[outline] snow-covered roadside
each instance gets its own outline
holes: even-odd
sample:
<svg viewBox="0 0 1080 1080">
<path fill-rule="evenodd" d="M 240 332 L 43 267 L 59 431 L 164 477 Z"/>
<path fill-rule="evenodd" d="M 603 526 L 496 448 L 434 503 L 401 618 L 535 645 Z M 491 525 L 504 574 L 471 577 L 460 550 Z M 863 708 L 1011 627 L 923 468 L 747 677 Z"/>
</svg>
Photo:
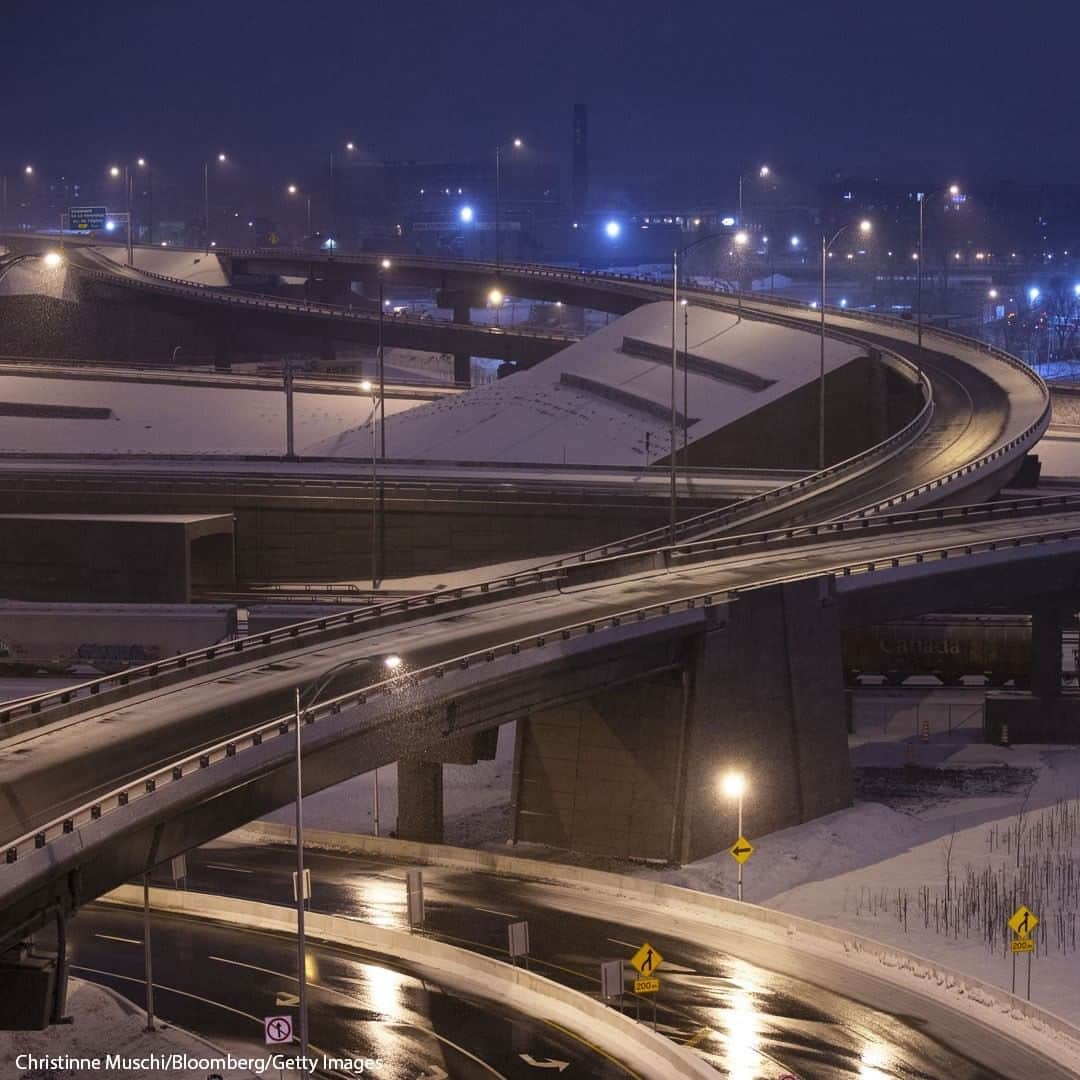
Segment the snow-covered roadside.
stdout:
<svg viewBox="0 0 1080 1080">
<path fill-rule="evenodd" d="M 224 1078 L 245 1078 L 254 1076 L 252 1072 L 219 1068 L 217 1059 L 227 1059 L 227 1052 L 184 1030 L 159 1023 L 158 1032 L 150 1033 L 145 1030 L 145 1012 L 112 990 L 73 977 L 69 982 L 68 1011 L 74 1020 L 71 1024 L 51 1027 L 41 1032 L 0 1032 L 0 1075 L 7 1077 L 49 1077 L 53 1080 L 99 1080 L 103 1076 L 123 1077 L 127 1080 L 148 1080 L 165 1075 L 176 1080 L 205 1080 L 208 1074 L 217 1072 Z M 23 1055 L 41 1058 L 100 1059 L 102 1067 L 33 1067 Z M 125 1059 L 145 1062 L 146 1068 L 110 1069 L 103 1064 L 110 1054 Z M 148 1059 L 166 1057 L 179 1054 L 185 1060 L 177 1063 L 181 1067 L 164 1069 Z"/>
<path fill-rule="evenodd" d="M 946 758 L 949 769 L 966 770 L 1009 767 L 1032 770 L 1035 782 L 1012 794 L 989 794 L 939 800 L 912 814 L 874 802 L 860 802 L 850 809 L 754 840 L 757 850 L 744 872 L 745 899 L 875 939 L 1009 990 L 1013 965 L 1003 921 L 1020 902 L 1030 905 L 1042 921 L 1032 973 L 1032 1001 L 1080 1026 L 1080 968 L 1077 964 L 1077 911 L 1080 906 L 1080 839 L 1075 826 L 1080 814 L 1080 748 L 1048 746 L 1004 748 L 968 743 Z M 734 896 L 736 863 L 724 852 L 681 868 L 640 874 L 718 895 Z M 1025 993 L 1026 957 L 1018 958 L 1017 990 Z M 1021 858 L 1018 870 L 1015 836 L 1018 822 L 1021 830 Z M 747 833 L 753 838 L 751 807 L 747 807 Z M 947 871 L 950 914 L 945 916 Z"/>
</svg>

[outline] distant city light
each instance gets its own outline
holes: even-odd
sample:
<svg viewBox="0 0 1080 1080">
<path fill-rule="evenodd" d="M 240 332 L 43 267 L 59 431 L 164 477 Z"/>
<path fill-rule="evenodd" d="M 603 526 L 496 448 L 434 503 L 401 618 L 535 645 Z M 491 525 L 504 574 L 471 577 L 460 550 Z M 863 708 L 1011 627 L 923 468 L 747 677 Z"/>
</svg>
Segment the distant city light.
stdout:
<svg viewBox="0 0 1080 1080">
<path fill-rule="evenodd" d="M 952 184 L 949 188 L 949 194 L 954 197 L 960 195 L 960 187 L 956 184 Z"/>
<path fill-rule="evenodd" d="M 287 188 L 288 194 L 292 195 L 296 195 L 298 192 L 298 187 L 294 184 L 290 184 Z"/>
<path fill-rule="evenodd" d="M 790 243 L 791 247 L 795 248 L 799 247 L 801 241 L 799 237 L 793 235 L 790 239 Z"/>
<path fill-rule="evenodd" d="M 997 299 L 999 295 L 998 290 L 994 288 L 991 288 L 988 293 L 988 297 L 993 300 Z M 1077 286 L 1077 290 L 1080 291 L 1080 286 Z"/>
<path fill-rule="evenodd" d="M 721 220 L 721 224 L 725 227 L 733 227 L 735 224 L 735 218 L 730 216 L 725 217 Z"/>
<path fill-rule="evenodd" d="M 345 149 L 350 152 L 355 151 L 355 145 L 352 141 L 345 143 Z"/>
<path fill-rule="evenodd" d="M 143 168 L 141 167 L 146 167 L 147 162 L 143 157 L 138 158 L 136 163 L 138 167 Z"/>
<path fill-rule="evenodd" d="M 520 148 L 523 146 L 523 142 L 521 138 L 517 137 L 513 139 L 513 146 L 516 148 Z"/>
<path fill-rule="evenodd" d="M 617 238 L 621 232 L 621 226 L 616 220 L 610 220 L 605 224 L 604 231 L 608 238 L 613 239 Z"/>
<path fill-rule="evenodd" d="M 383 258 L 380 262 L 381 269 L 385 270 L 389 270 L 391 267 L 391 261 L 387 258 Z"/>
<path fill-rule="evenodd" d="M 764 178 L 770 175 L 770 169 L 768 165 L 762 165 L 759 170 L 759 177 Z"/>
<path fill-rule="evenodd" d="M 372 392 L 373 385 L 370 380 L 364 379 L 359 384 L 360 391 L 366 394 Z"/>
<path fill-rule="evenodd" d="M 495 288 L 490 291 L 488 295 L 488 302 L 491 306 L 496 307 L 500 306 L 503 302 L 504 296 L 501 290 Z"/>
<path fill-rule="evenodd" d="M 49 269 L 55 269 L 63 262 L 61 255 L 56 252 L 51 251 L 46 253 L 43 259 L 44 265 Z"/>
<path fill-rule="evenodd" d="M 1074 295 L 1080 298 L 1080 283 L 1074 284 Z"/>
<path fill-rule="evenodd" d="M 810 307 L 814 309 L 818 308 L 818 302 L 816 301 L 811 301 L 810 303 Z"/>
<path fill-rule="evenodd" d="M 461 222 L 466 224 L 471 223 L 474 219 L 474 211 L 472 207 L 468 205 L 464 205 L 459 211 L 459 218 Z"/>
<path fill-rule="evenodd" d="M 1039 288 L 1035 287 L 1028 288 L 1028 297 L 1030 302 L 1034 304 L 1041 294 Z"/>
<path fill-rule="evenodd" d="M 872 230 L 872 223 L 868 220 L 862 220 L 859 225 L 859 231 L 865 235 L 869 234 Z"/>
<path fill-rule="evenodd" d="M 842 308 L 846 308 L 848 302 L 846 298 L 841 298 L 838 305 Z"/>
<path fill-rule="evenodd" d="M 749 237 L 746 232 L 740 231 L 734 235 L 734 242 L 739 246 L 745 246 L 749 241 Z"/>
<path fill-rule="evenodd" d="M 219 163 L 225 163 L 227 159 L 226 155 L 224 153 L 220 153 L 216 156 Z"/>
<path fill-rule="evenodd" d="M 116 222 L 110 219 L 105 222 L 105 227 L 106 231 L 111 232 L 116 229 Z"/>
<path fill-rule="evenodd" d="M 120 167 L 114 165 L 109 168 L 109 175 L 114 178 L 118 178 L 121 173 Z"/>
</svg>

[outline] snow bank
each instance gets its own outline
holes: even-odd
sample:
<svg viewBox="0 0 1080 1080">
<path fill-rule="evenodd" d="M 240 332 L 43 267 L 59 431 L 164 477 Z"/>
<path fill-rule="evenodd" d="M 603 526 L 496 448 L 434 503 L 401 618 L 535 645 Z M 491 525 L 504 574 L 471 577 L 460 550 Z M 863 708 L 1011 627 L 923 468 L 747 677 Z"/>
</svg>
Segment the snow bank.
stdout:
<svg viewBox="0 0 1080 1080">
<path fill-rule="evenodd" d="M 154 1068 L 117 1071 L 104 1068 L 80 1068 L 30 1069 L 18 1063 L 21 1055 L 101 1059 L 113 1054 L 130 1059 L 146 1059 L 153 1055 L 180 1054 L 200 1061 L 225 1056 L 224 1052 L 202 1038 L 178 1028 L 159 1023 L 156 1033 L 146 1032 L 146 1012 L 111 989 L 71 977 L 68 992 L 68 1010 L 74 1021 L 69 1025 L 54 1026 L 39 1032 L 0 1032 L 0 1076 L 46 1076 L 53 1080 L 99 1080 L 103 1076 L 122 1076 L 127 1080 L 156 1080 L 163 1072 Z M 209 1071 L 216 1071 L 226 1078 L 246 1078 L 255 1075 L 251 1072 L 197 1068 L 169 1070 L 167 1075 L 174 1080 L 206 1080 Z"/>
</svg>

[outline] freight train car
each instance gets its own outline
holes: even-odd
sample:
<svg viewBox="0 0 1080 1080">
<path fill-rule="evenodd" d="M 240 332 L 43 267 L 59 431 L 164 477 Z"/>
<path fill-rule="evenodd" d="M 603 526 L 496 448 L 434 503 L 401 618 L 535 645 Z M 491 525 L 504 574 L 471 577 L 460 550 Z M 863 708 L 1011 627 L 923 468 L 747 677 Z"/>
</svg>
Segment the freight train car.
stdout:
<svg viewBox="0 0 1080 1080">
<path fill-rule="evenodd" d="M 860 675 L 884 676 L 890 684 L 898 685 L 911 676 L 935 676 L 947 685 L 957 683 L 965 676 L 984 676 L 995 687 L 1010 683 L 1021 689 L 1027 687 L 1031 668 L 1031 618 L 1024 616 L 931 615 L 920 618 L 847 630 L 843 635 L 843 652 L 845 679 L 850 685 L 856 684 Z M 1066 653 L 1065 669 L 1076 670 L 1071 647 Z"/>
</svg>

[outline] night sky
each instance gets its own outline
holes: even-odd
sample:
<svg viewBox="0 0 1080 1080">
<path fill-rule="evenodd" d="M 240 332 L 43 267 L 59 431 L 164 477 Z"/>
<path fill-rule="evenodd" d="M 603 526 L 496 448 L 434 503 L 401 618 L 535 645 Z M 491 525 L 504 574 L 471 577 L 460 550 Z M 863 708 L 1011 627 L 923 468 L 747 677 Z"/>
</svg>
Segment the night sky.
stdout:
<svg viewBox="0 0 1080 1080">
<path fill-rule="evenodd" d="M 331 146 L 351 137 L 373 158 L 460 159 L 485 153 L 497 140 L 521 133 L 533 151 L 567 163 L 573 102 L 588 102 L 594 179 L 610 188 L 699 196 L 732 186 L 734 174 L 761 161 L 820 179 L 839 171 L 901 178 L 954 176 L 1071 182 L 1080 179 L 1080 141 L 1076 138 L 1079 5 L 1047 2 L 909 3 L 749 0 L 744 3 L 581 0 L 420 2 L 373 0 L 219 0 L 214 2 L 6 0 L 0 8 L 0 165 L 32 160 L 55 170 L 139 153 L 192 166 L 219 149 L 290 176 L 319 168 Z"/>
</svg>

